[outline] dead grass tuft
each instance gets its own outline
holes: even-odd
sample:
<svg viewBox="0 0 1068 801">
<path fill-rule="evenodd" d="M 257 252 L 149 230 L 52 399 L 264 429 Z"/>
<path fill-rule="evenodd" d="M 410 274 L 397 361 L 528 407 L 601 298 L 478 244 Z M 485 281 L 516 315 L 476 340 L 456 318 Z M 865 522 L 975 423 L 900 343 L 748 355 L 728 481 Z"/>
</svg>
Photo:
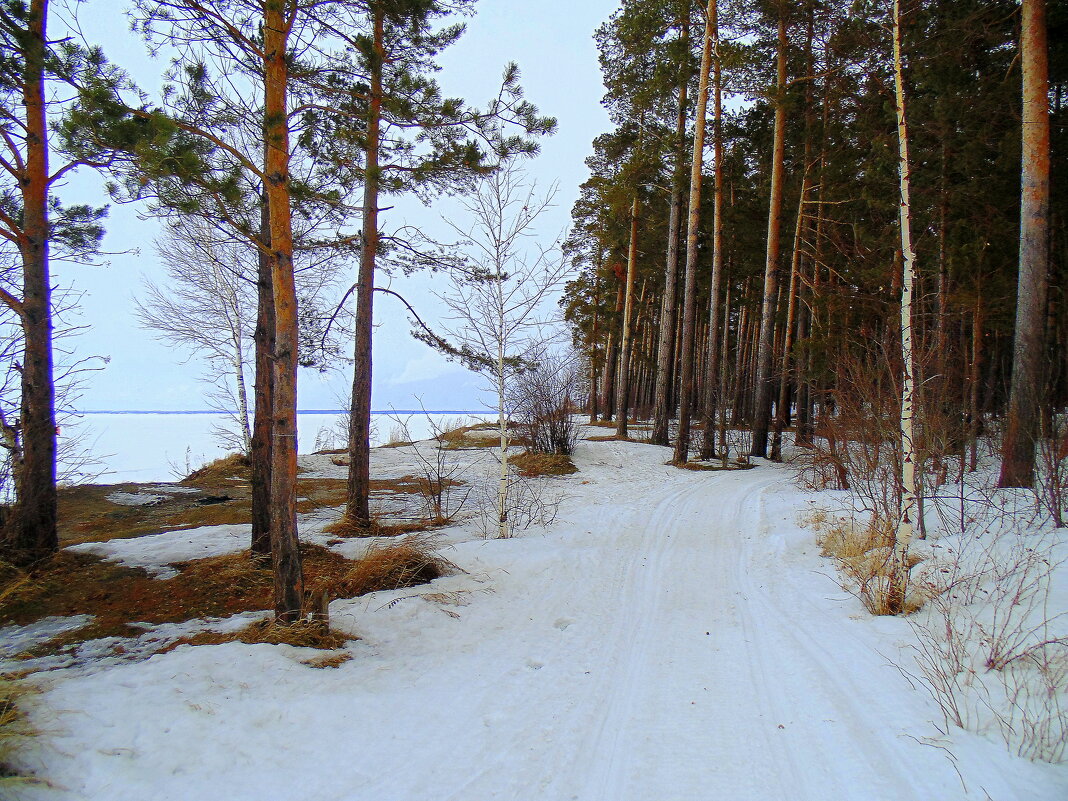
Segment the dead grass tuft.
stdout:
<svg viewBox="0 0 1068 801">
<path fill-rule="evenodd" d="M 288 624 L 281 623 L 274 620 L 267 620 L 254 623 L 237 631 L 223 633 L 219 632 L 204 632 L 175 642 L 172 648 L 182 644 L 203 645 L 237 642 L 248 644 L 280 644 L 334 651 L 342 647 L 353 638 L 347 635 L 331 630 L 326 622 L 303 620 Z"/>
<path fill-rule="evenodd" d="M 326 526 L 322 532 L 341 538 L 392 537 L 429 531 L 449 523 L 446 519 L 429 519 L 391 523 L 384 523 L 378 517 L 373 517 L 369 524 L 365 524 L 344 514 L 340 519 Z"/>
<path fill-rule="evenodd" d="M 326 654 L 306 660 L 301 660 L 303 664 L 316 669 L 337 668 L 342 664 L 349 661 L 353 658 L 352 654 L 347 652 L 342 652 L 334 654 Z"/>
<path fill-rule="evenodd" d="M 668 465 L 673 465 L 681 469 L 696 471 L 708 471 L 712 472 L 723 471 L 746 470 L 756 467 L 755 463 L 747 463 L 737 460 L 733 460 L 725 467 L 721 464 L 714 464 L 695 462 L 688 462 L 677 464 L 670 462 L 664 463 Z"/>
<path fill-rule="evenodd" d="M 859 599 L 872 615 L 907 615 L 918 611 L 926 600 L 921 594 L 914 592 L 907 594 L 902 605 L 894 590 L 894 530 L 892 524 L 877 520 L 865 523 L 830 515 L 824 510 L 814 510 L 801 523 L 814 529 L 822 556 L 832 559 L 844 580 L 842 587 Z M 906 570 L 910 570 L 922 560 L 910 553 Z"/>
<path fill-rule="evenodd" d="M 573 463 L 569 456 L 560 454 L 543 454 L 525 451 L 517 455 L 508 457 L 508 462 L 514 466 L 523 477 L 533 477 L 549 475 L 558 476 L 573 474 L 579 471 Z"/>
<path fill-rule="evenodd" d="M 36 731 L 29 725 L 20 707 L 20 702 L 30 691 L 24 684 L 7 678 L 0 678 L 0 796 L 4 796 L 3 788 L 34 781 L 30 778 L 22 775 L 11 764 L 14 757 L 36 735 Z"/>
<path fill-rule="evenodd" d="M 251 481 L 251 464 L 248 458 L 243 454 L 235 453 L 215 460 L 194 471 L 181 480 L 181 484 L 196 486 L 207 485 L 216 485 L 221 482 L 227 482 L 235 478 L 245 481 Z"/>
<path fill-rule="evenodd" d="M 433 549 L 434 537 L 427 535 L 413 534 L 395 542 L 373 543 L 361 559 L 357 560 L 335 589 L 337 594 L 347 597 L 354 597 L 378 591 L 412 587 L 428 583 L 440 577 L 459 570 L 454 564 L 435 553 Z"/>
</svg>

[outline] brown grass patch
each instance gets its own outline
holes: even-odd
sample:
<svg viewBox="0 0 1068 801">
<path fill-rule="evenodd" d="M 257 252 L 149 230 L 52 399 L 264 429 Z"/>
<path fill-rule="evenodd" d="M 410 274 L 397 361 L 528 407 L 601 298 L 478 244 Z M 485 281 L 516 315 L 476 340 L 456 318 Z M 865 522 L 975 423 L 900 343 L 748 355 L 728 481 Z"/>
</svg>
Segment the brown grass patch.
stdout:
<svg viewBox="0 0 1068 801">
<path fill-rule="evenodd" d="M 604 428 L 615 429 L 618 427 L 616 421 L 606 421 L 600 420 L 595 422 L 584 422 L 580 425 Z M 639 430 L 651 430 L 653 425 L 646 423 L 637 423 L 632 421 L 628 421 L 628 428 Z"/>
<path fill-rule="evenodd" d="M 180 484 L 199 487 L 206 486 L 213 487 L 236 480 L 246 482 L 251 481 L 251 463 L 245 455 L 235 453 L 215 460 L 197 469 L 181 480 Z"/>
<path fill-rule="evenodd" d="M 25 684 L 6 678 L 0 678 L 0 796 L 4 796 L 3 788 L 29 783 L 32 779 L 21 775 L 10 765 L 11 761 L 37 732 L 27 722 L 19 703 L 30 691 Z"/>
<path fill-rule="evenodd" d="M 144 632 L 130 623 L 178 623 L 200 618 L 225 618 L 243 612 L 269 610 L 273 607 L 273 578 L 271 570 L 250 559 L 249 551 L 175 564 L 180 574 L 168 579 L 154 578 L 142 569 L 126 567 L 91 555 L 64 551 L 26 572 L 6 567 L 0 575 L 0 623 L 26 624 L 48 616 L 94 615 L 91 624 L 61 635 L 27 652 L 26 656 L 45 656 L 92 639 L 110 636 L 131 638 Z M 420 585 L 458 568 L 432 552 L 430 537 L 414 535 L 397 542 L 373 545 L 362 559 L 351 560 L 318 545 L 301 545 L 305 587 L 325 591 L 333 598 L 349 598 L 375 591 Z M 335 649 L 339 641 L 311 628 L 297 630 L 283 625 L 278 632 L 266 624 L 226 635 L 207 633 L 187 640 L 196 644 L 210 642 L 283 642 Z"/>
<path fill-rule="evenodd" d="M 372 592 L 410 587 L 425 584 L 451 572 L 459 570 L 454 564 L 433 552 L 433 537 L 416 534 L 407 536 L 398 542 L 373 543 L 363 557 L 356 561 L 337 587 L 346 597 L 354 597 Z"/>
<path fill-rule="evenodd" d="M 644 444 L 650 444 L 647 439 L 640 439 L 629 436 L 621 437 L 617 435 L 596 435 L 584 438 L 586 441 L 599 442 L 606 442 L 617 441 L 630 442 Z"/>
<path fill-rule="evenodd" d="M 352 654 L 347 652 L 332 654 L 326 654 L 302 661 L 303 664 L 316 669 L 336 668 L 353 658 Z"/>
<path fill-rule="evenodd" d="M 222 618 L 243 612 L 273 609 L 273 579 L 271 570 L 254 562 L 246 552 L 175 564 L 180 574 L 168 579 L 156 579 L 142 569 L 123 566 L 92 555 L 64 551 L 26 572 L 27 581 L 0 605 L 0 622 L 26 624 L 47 616 L 94 615 L 94 620 L 85 627 L 61 635 L 33 652 L 33 656 L 56 652 L 65 646 L 105 636 L 127 637 L 140 634 L 142 630 L 127 625 L 135 621 L 156 624 L 203 618 Z M 325 548 L 304 543 L 301 550 L 306 585 L 334 584 L 351 569 L 353 562 Z M 5 585 L 22 577 L 8 573 L 0 582 Z"/>
<path fill-rule="evenodd" d="M 345 514 L 336 521 L 324 527 L 323 532 L 342 539 L 380 537 L 392 537 L 408 534 L 429 531 L 441 526 L 447 525 L 450 521 L 443 519 L 430 519 L 385 523 L 377 517 L 373 516 L 369 524 L 365 525 Z"/>
<path fill-rule="evenodd" d="M 875 521 L 864 524 L 845 518 L 831 516 L 824 510 L 816 509 L 802 520 L 802 524 L 814 528 L 822 556 L 833 560 L 843 579 L 842 588 L 857 597 L 872 615 L 910 614 L 921 608 L 926 599 L 919 594 L 907 591 L 902 606 L 899 594 L 895 600 L 894 551 L 895 532 L 892 524 L 884 521 Z M 906 570 L 909 571 L 922 560 L 914 554 L 909 554 Z"/>
<path fill-rule="evenodd" d="M 542 454 L 525 451 L 524 452 L 508 458 L 509 463 L 515 466 L 521 475 L 528 477 L 551 475 L 559 476 L 572 474 L 579 471 L 568 455 L 556 454 Z"/>
<path fill-rule="evenodd" d="M 672 465 L 682 469 L 694 471 L 723 471 L 746 470 L 756 467 L 756 464 L 751 462 L 748 463 L 736 461 L 732 461 L 725 467 L 720 464 L 707 464 L 695 462 L 689 462 L 678 464 L 671 462 L 666 462 L 665 465 Z"/>
<path fill-rule="evenodd" d="M 281 644 L 325 650 L 337 650 L 354 638 L 332 630 L 324 622 L 303 620 L 288 624 L 278 623 L 271 619 L 254 623 L 237 631 L 223 633 L 219 632 L 202 632 L 174 643 L 166 650 L 171 650 L 181 644 L 200 645 L 221 644 L 231 642 L 239 642 L 247 644 Z"/>
</svg>

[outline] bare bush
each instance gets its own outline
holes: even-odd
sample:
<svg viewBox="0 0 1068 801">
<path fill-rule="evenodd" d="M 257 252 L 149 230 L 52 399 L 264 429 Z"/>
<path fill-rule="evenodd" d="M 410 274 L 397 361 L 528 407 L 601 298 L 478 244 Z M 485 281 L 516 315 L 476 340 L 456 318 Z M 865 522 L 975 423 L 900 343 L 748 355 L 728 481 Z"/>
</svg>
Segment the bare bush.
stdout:
<svg viewBox="0 0 1068 801">
<path fill-rule="evenodd" d="M 391 431 L 399 437 L 399 441 L 412 442 L 411 451 L 415 458 L 419 475 L 417 486 L 427 518 L 437 522 L 450 522 L 462 511 L 470 496 L 472 489 L 461 480 L 469 469 L 467 464 L 450 456 L 449 448 L 446 447 L 449 421 L 437 419 L 423 411 L 431 434 L 431 439 L 415 442 L 409 428 L 410 417 L 392 416 L 393 425 Z"/>
<path fill-rule="evenodd" d="M 509 396 L 509 405 L 513 412 L 513 419 L 527 440 L 530 452 L 546 454 L 572 455 L 579 435 L 575 417 L 577 410 L 576 399 L 582 398 L 585 375 L 578 357 L 574 352 L 563 353 L 541 348 L 528 353 L 524 358 L 532 366 L 517 376 L 512 385 Z"/>
<path fill-rule="evenodd" d="M 929 600 L 923 613 L 908 619 L 916 635 L 915 670 L 902 670 L 929 692 L 944 714 L 946 725 L 999 733 L 1010 748 L 1023 757 L 1054 762 L 1064 761 L 1068 716 L 1063 697 L 1068 688 L 1068 634 L 1065 613 L 1050 610 L 1050 594 L 1053 575 L 1065 558 L 1054 529 L 1037 516 L 1027 517 L 1025 491 L 993 492 L 972 502 L 977 510 L 966 534 L 950 535 L 930 544 L 930 558 L 918 569 L 915 581 Z"/>
</svg>

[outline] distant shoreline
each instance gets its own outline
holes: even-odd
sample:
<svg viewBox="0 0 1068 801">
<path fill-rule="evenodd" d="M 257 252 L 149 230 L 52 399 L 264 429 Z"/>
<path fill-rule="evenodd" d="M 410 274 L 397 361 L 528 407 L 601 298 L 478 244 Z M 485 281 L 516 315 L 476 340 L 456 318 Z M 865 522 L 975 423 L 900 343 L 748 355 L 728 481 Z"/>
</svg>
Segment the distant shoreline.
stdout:
<svg viewBox="0 0 1068 801">
<path fill-rule="evenodd" d="M 80 410 L 72 413 L 78 415 L 206 415 L 237 414 L 236 410 Z M 402 415 L 425 414 L 433 415 L 448 414 L 473 414 L 482 415 L 487 414 L 487 410 L 405 410 L 371 410 L 372 415 Z M 310 410 L 298 410 L 297 415 L 312 414 L 343 414 L 349 411 L 340 409 L 312 409 Z"/>
</svg>

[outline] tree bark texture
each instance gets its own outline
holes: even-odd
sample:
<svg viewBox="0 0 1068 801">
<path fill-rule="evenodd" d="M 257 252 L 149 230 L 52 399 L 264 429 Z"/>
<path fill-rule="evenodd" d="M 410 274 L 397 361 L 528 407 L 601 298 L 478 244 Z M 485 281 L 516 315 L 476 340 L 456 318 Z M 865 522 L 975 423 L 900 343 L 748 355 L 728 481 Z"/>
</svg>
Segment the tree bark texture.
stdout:
<svg viewBox="0 0 1068 801">
<path fill-rule="evenodd" d="M 677 290 L 682 186 L 685 178 L 684 170 L 688 75 L 685 65 L 680 68 L 676 129 L 675 165 L 670 196 L 667 250 L 665 264 L 665 282 L 661 308 L 659 347 L 656 368 L 656 380 L 654 394 L 654 417 L 650 440 L 653 444 L 668 445 L 668 424 L 674 406 L 671 402 L 675 344 L 675 326 L 677 311 Z M 681 36 L 682 42 L 688 47 L 689 25 L 684 23 Z"/>
<path fill-rule="evenodd" d="M 998 485 L 1002 487 L 1027 487 L 1033 484 L 1036 437 L 1044 387 L 1043 368 L 1047 288 L 1050 185 L 1050 128 L 1048 98 L 1048 55 L 1044 0 L 1023 0 L 1020 50 L 1023 76 L 1023 151 L 1021 178 L 1021 219 L 1016 317 L 1011 386 L 1002 451 L 1002 465 Z"/>
<path fill-rule="evenodd" d="M 264 7 L 264 46 L 266 173 L 271 238 L 273 295 L 276 332 L 273 366 L 274 370 L 273 437 L 271 453 L 271 499 L 270 539 L 274 572 L 274 600 L 276 617 L 282 622 L 292 622 L 299 618 L 303 593 L 303 581 L 296 525 L 297 423 L 297 394 L 298 318 L 293 263 L 293 241 L 289 186 L 288 71 L 287 42 L 292 20 L 289 4 L 267 3 Z"/>
<path fill-rule="evenodd" d="M 26 118 L 26 161 L 22 179 L 23 223 L 19 244 L 23 275 L 23 296 L 19 315 L 24 337 L 24 355 L 21 374 L 21 440 L 21 464 L 14 465 L 17 507 L 12 555 L 18 562 L 33 562 L 58 550 L 56 478 L 56 431 L 49 250 L 48 187 L 49 183 L 47 114 L 44 73 L 46 52 L 47 0 L 31 0 L 29 11 L 28 28 L 24 55 L 23 96 Z"/>
<path fill-rule="evenodd" d="M 271 516 L 270 499 L 273 431 L 272 420 L 274 404 L 273 354 L 275 350 L 275 328 L 270 223 L 268 200 L 265 187 L 261 203 L 261 225 L 258 262 L 257 289 L 257 323 L 254 334 L 255 350 L 255 392 L 253 434 L 251 453 L 251 485 L 252 529 L 251 552 L 254 557 L 267 557 L 271 552 L 270 520 Z"/>
<path fill-rule="evenodd" d="M 621 339 L 619 354 L 619 368 L 617 372 L 615 392 L 616 436 L 627 437 L 627 410 L 630 387 L 630 359 L 632 347 L 631 337 L 634 285 L 637 257 L 639 199 L 636 191 L 631 208 L 630 235 L 628 254 Z"/>
<path fill-rule="evenodd" d="M 785 6 L 781 5 L 778 29 L 777 77 L 770 195 L 763 304 L 756 360 L 756 372 L 753 385 L 754 400 L 751 456 L 767 456 L 768 434 L 771 411 L 773 387 L 771 377 L 778 285 L 785 147 L 787 70 L 787 31 Z"/>
<path fill-rule="evenodd" d="M 673 464 L 683 464 L 688 460 L 690 440 L 690 419 L 693 396 L 696 298 L 697 244 L 699 231 L 703 157 L 711 59 L 712 28 L 714 17 L 711 11 L 706 18 L 699 78 L 698 98 L 691 166 L 684 281 L 682 339 L 680 351 L 679 427 L 673 454 Z M 714 6 L 714 0 L 710 0 L 709 5 Z"/>
<path fill-rule="evenodd" d="M 378 209 L 380 174 L 379 159 L 383 94 L 384 30 L 383 10 L 377 3 L 373 9 L 373 42 L 364 183 L 363 219 L 360 266 L 358 277 L 353 381 L 348 444 L 350 463 L 348 477 L 346 516 L 356 525 L 366 527 L 371 523 L 369 504 L 370 482 L 370 424 L 372 377 L 373 295 L 377 250 L 379 242 Z"/>
</svg>

